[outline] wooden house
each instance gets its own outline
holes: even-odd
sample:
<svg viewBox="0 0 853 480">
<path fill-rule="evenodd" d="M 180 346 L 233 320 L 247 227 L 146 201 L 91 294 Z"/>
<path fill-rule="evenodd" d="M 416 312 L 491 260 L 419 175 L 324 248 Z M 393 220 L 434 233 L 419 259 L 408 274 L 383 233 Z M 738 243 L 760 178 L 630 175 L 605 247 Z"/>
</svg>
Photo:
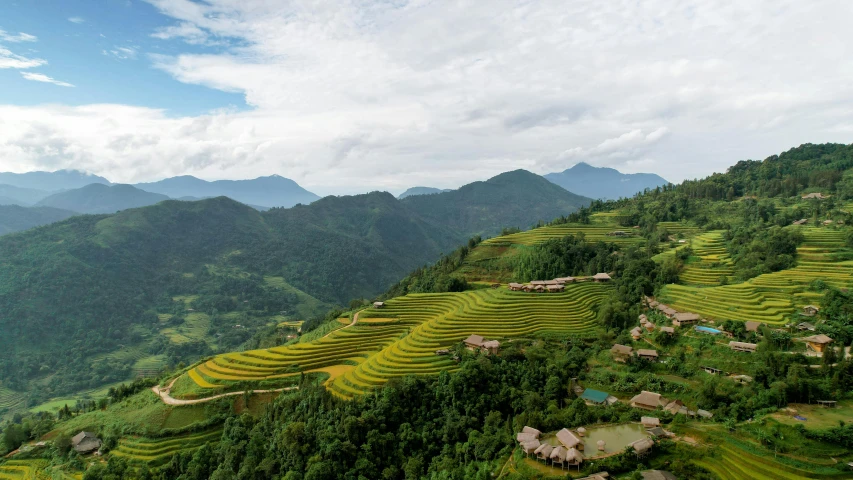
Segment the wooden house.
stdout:
<svg viewBox="0 0 853 480">
<path fill-rule="evenodd" d="M 802 315 L 812 317 L 816 315 L 819 311 L 819 307 L 812 305 L 808 305 L 804 307 L 803 306 L 803 310 Z"/>
<path fill-rule="evenodd" d="M 373 308 L 378 308 L 376 309 L 383 308 L 384 308 L 385 305 L 384 302 L 378 301 L 373 303 Z"/>
<path fill-rule="evenodd" d="M 742 342 L 734 341 L 730 341 L 729 344 L 730 349 L 734 351 L 753 353 L 757 350 L 757 344 L 751 343 Z"/>
<path fill-rule="evenodd" d="M 674 314 L 673 325 L 677 326 L 681 326 L 695 324 L 699 322 L 700 318 L 698 314 L 686 312 L 679 312 Z"/>
<path fill-rule="evenodd" d="M 797 339 L 801 341 L 806 342 L 807 348 L 815 352 L 820 353 L 824 352 L 824 351 L 829 344 L 833 342 L 833 339 L 828 336 L 824 334 L 818 334 L 813 336 Z"/>
<path fill-rule="evenodd" d="M 666 333 L 667 335 L 672 336 L 674 335 L 675 331 L 673 327 L 669 327 L 665 326 L 664 327 L 660 327 L 660 331 Z"/>
<path fill-rule="evenodd" d="M 584 459 L 583 455 L 578 449 L 574 448 L 569 448 L 566 457 L 566 461 L 569 466 L 576 466 L 580 470 L 580 466 Z"/>
<path fill-rule="evenodd" d="M 665 406 L 668 402 L 659 394 L 654 392 L 642 391 L 641 393 L 635 396 L 630 400 L 630 404 L 632 407 L 647 410 L 655 410 L 660 407 Z"/>
<path fill-rule="evenodd" d="M 649 438 L 644 438 L 631 443 L 630 446 L 634 451 L 637 457 L 643 457 L 649 454 L 654 446 L 654 442 Z"/>
<path fill-rule="evenodd" d="M 508 289 L 512 291 L 519 291 L 523 290 L 524 286 L 524 285 L 518 283 L 512 282 L 508 284 Z"/>
<path fill-rule="evenodd" d="M 815 331 L 816 327 L 812 324 L 807 322 L 802 322 L 796 326 L 797 329 L 801 331 Z"/>
<path fill-rule="evenodd" d="M 611 350 L 614 360 L 622 362 L 626 362 L 633 354 L 633 348 L 629 346 L 618 344 L 614 344 Z"/>
<path fill-rule="evenodd" d="M 541 444 L 534 452 L 539 459 L 545 461 L 549 459 L 551 453 L 554 449 L 554 447 L 548 444 Z"/>
<path fill-rule="evenodd" d="M 546 287 L 548 292 L 551 293 L 556 293 L 564 291 L 565 288 L 564 285 L 558 284 L 554 284 L 556 285 L 547 285 Z"/>
<path fill-rule="evenodd" d="M 639 340 L 642 336 L 642 330 L 638 327 L 633 328 L 630 333 L 634 340 Z"/>
<path fill-rule="evenodd" d="M 644 427 L 648 429 L 654 428 L 660 426 L 660 419 L 656 417 L 641 416 L 641 423 Z"/>
<path fill-rule="evenodd" d="M 609 274 L 605 273 L 598 273 L 593 276 L 593 280 L 596 282 L 608 282 L 612 280 L 612 279 Z"/>
<path fill-rule="evenodd" d="M 638 349 L 637 354 L 638 358 L 649 361 L 653 362 L 657 361 L 659 355 L 657 351 L 653 349 Z"/>
<path fill-rule="evenodd" d="M 579 438 L 573 433 L 569 430 L 563 427 L 556 435 L 557 439 L 562 445 L 568 449 L 577 448 L 583 449 L 583 444 Z"/>
</svg>

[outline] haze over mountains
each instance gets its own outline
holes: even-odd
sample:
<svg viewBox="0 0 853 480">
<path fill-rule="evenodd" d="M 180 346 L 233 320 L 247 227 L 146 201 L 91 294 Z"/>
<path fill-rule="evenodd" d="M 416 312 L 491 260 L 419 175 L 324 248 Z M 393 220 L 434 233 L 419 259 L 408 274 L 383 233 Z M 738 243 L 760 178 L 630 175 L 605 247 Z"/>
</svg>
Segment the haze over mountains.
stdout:
<svg viewBox="0 0 853 480">
<path fill-rule="evenodd" d="M 552 173 L 544 175 L 545 178 L 571 192 L 595 199 L 609 199 L 628 198 L 647 189 L 652 189 L 670 183 L 658 175 L 646 173 L 624 174 L 612 168 L 597 167 L 581 162 L 562 172 Z"/>
</svg>

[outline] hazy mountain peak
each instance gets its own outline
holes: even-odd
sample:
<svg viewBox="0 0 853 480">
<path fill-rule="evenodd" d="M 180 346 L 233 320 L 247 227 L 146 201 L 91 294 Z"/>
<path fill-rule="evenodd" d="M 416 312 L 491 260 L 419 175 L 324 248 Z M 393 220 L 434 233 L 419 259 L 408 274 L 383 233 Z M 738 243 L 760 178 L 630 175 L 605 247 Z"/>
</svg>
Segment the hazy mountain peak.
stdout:
<svg viewBox="0 0 853 480">
<path fill-rule="evenodd" d="M 615 199 L 623 197 L 630 197 L 648 188 L 650 189 L 670 183 L 658 175 L 648 173 L 624 174 L 615 169 L 607 167 L 596 167 L 585 162 L 580 162 L 570 168 L 558 173 L 552 173 L 544 175 L 546 179 L 572 192 L 592 198 L 601 199 Z"/>
<path fill-rule="evenodd" d="M 452 191 L 449 189 L 442 189 L 431 187 L 420 186 L 416 186 L 408 189 L 401 194 L 396 198 L 401 199 L 411 196 L 422 195 L 428 195 L 442 193 Z"/>
</svg>

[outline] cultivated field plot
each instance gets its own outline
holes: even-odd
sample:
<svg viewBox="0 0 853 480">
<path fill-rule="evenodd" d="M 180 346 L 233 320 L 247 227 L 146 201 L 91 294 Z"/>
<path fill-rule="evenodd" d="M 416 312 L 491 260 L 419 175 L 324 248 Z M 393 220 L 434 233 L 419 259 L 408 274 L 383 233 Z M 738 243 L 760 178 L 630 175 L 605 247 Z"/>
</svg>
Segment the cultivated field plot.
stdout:
<svg viewBox="0 0 853 480">
<path fill-rule="evenodd" d="M 6 410 L 10 410 L 21 405 L 25 398 L 25 395 L 22 393 L 15 392 L 0 386 L 0 412 Z"/>
<path fill-rule="evenodd" d="M 740 480 L 744 479 L 757 480 L 792 480 L 833 478 L 837 479 L 848 478 L 853 478 L 853 474 L 845 474 L 835 468 L 817 465 L 807 465 L 801 462 L 788 462 L 799 464 L 794 465 L 775 460 L 772 456 L 761 456 L 748 452 L 729 443 L 723 443 L 715 447 L 716 456 L 712 457 L 707 457 L 694 462 L 716 475 L 722 480 Z"/>
<path fill-rule="evenodd" d="M 222 428 L 186 435 L 156 439 L 138 438 L 125 438 L 120 441 L 118 446 L 110 454 L 122 457 L 132 462 L 145 463 L 156 465 L 166 463 L 174 454 L 184 451 L 192 451 L 209 442 L 218 442 L 222 433 Z"/>
<path fill-rule="evenodd" d="M 48 460 L 22 460 L 16 461 L 12 460 L 0 465 L 0 480 L 48 480 L 52 478 L 46 470 L 49 464 Z"/>
<path fill-rule="evenodd" d="M 569 286 L 565 292 L 557 294 L 534 294 L 497 289 L 437 294 L 414 294 L 390 300 L 382 310 L 364 310 L 355 326 L 340 329 L 312 342 L 280 347 L 221 355 L 190 370 L 187 375 L 200 387 L 214 393 L 219 389 L 241 381 L 259 381 L 287 377 L 300 373 L 324 373 L 332 375 L 328 385 L 335 394 L 347 398 L 370 391 L 391 378 L 410 374 L 427 375 L 454 369 L 456 364 L 450 355 L 436 356 L 436 350 L 452 347 L 472 333 L 496 339 L 517 338 L 536 334 L 591 335 L 594 329 L 597 307 L 610 287 L 602 284 L 584 283 Z M 330 370 L 329 367 L 347 365 L 352 368 Z"/>
<path fill-rule="evenodd" d="M 726 249 L 722 235 L 723 231 L 713 231 L 694 237 L 689 244 L 693 250 L 693 254 L 700 259 L 687 264 L 679 277 L 682 283 L 690 285 L 711 286 L 720 285 L 720 277 L 730 277 L 734 270 L 732 261 Z"/>
<path fill-rule="evenodd" d="M 660 300 L 671 305 L 677 310 L 694 312 L 711 319 L 722 320 L 760 321 L 770 323 L 783 323 L 804 305 L 816 303 L 820 296 L 806 290 L 807 286 L 817 279 L 837 288 L 853 288 L 853 261 L 837 261 L 839 255 L 850 250 L 844 246 L 844 230 L 835 228 L 799 227 L 806 240 L 798 249 L 798 264 L 794 268 L 759 276 L 740 284 L 702 288 L 697 286 L 675 285 L 666 285 Z"/>
</svg>

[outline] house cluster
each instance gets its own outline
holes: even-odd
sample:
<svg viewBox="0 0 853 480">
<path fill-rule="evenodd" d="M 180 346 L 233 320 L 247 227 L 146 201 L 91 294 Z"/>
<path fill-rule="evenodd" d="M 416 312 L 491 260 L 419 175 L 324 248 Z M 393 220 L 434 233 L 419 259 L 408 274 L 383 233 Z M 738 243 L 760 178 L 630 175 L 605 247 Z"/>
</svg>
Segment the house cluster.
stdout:
<svg viewBox="0 0 853 480">
<path fill-rule="evenodd" d="M 644 333 L 644 331 L 649 333 L 653 332 L 658 328 L 655 324 L 651 322 L 645 314 L 640 314 L 639 319 L 640 325 L 631 330 L 630 334 L 635 341 L 640 339 Z M 674 328 L 672 327 L 662 326 L 659 330 L 671 336 L 675 334 Z"/>
<path fill-rule="evenodd" d="M 654 362 L 658 360 L 659 355 L 657 351 L 653 349 L 639 349 L 635 350 L 629 346 L 618 344 L 614 344 L 611 350 L 614 360 L 625 363 L 626 362 L 633 357 L 644 360 Z"/>
<path fill-rule="evenodd" d="M 512 282 L 508 284 L 508 288 L 513 291 L 538 292 L 560 292 L 564 290 L 566 284 L 577 283 L 591 281 L 603 283 L 613 280 L 608 273 L 598 273 L 591 277 L 559 277 L 552 280 L 533 280 L 526 284 Z"/>
<path fill-rule="evenodd" d="M 700 409 L 696 411 L 689 410 L 680 400 L 669 400 L 658 393 L 646 391 L 642 392 L 630 399 L 630 405 L 634 408 L 650 411 L 656 410 L 659 408 L 664 410 L 673 414 L 682 414 L 693 417 L 698 416 L 704 418 L 712 418 L 713 414 L 707 411 Z"/>
<path fill-rule="evenodd" d="M 646 302 L 649 308 L 658 311 L 668 318 L 672 320 L 673 325 L 677 327 L 681 326 L 692 325 L 699 323 L 701 319 L 698 314 L 687 312 L 680 312 L 665 304 L 656 301 L 646 296 Z"/>
<path fill-rule="evenodd" d="M 486 353 L 487 354 L 496 354 L 499 352 L 500 342 L 496 340 L 487 340 L 481 335 L 472 334 L 462 342 L 469 351 Z"/>
<path fill-rule="evenodd" d="M 525 426 L 521 432 L 517 434 L 517 440 L 526 455 L 533 455 L 546 463 L 550 461 L 553 466 L 559 464 L 562 468 L 575 466 L 579 468 L 584 459 L 582 452 L 584 445 L 579 437 L 583 436 L 582 429 L 575 433 L 565 428 L 556 433 L 556 445 L 540 441 L 541 432 L 531 427 Z"/>
</svg>

